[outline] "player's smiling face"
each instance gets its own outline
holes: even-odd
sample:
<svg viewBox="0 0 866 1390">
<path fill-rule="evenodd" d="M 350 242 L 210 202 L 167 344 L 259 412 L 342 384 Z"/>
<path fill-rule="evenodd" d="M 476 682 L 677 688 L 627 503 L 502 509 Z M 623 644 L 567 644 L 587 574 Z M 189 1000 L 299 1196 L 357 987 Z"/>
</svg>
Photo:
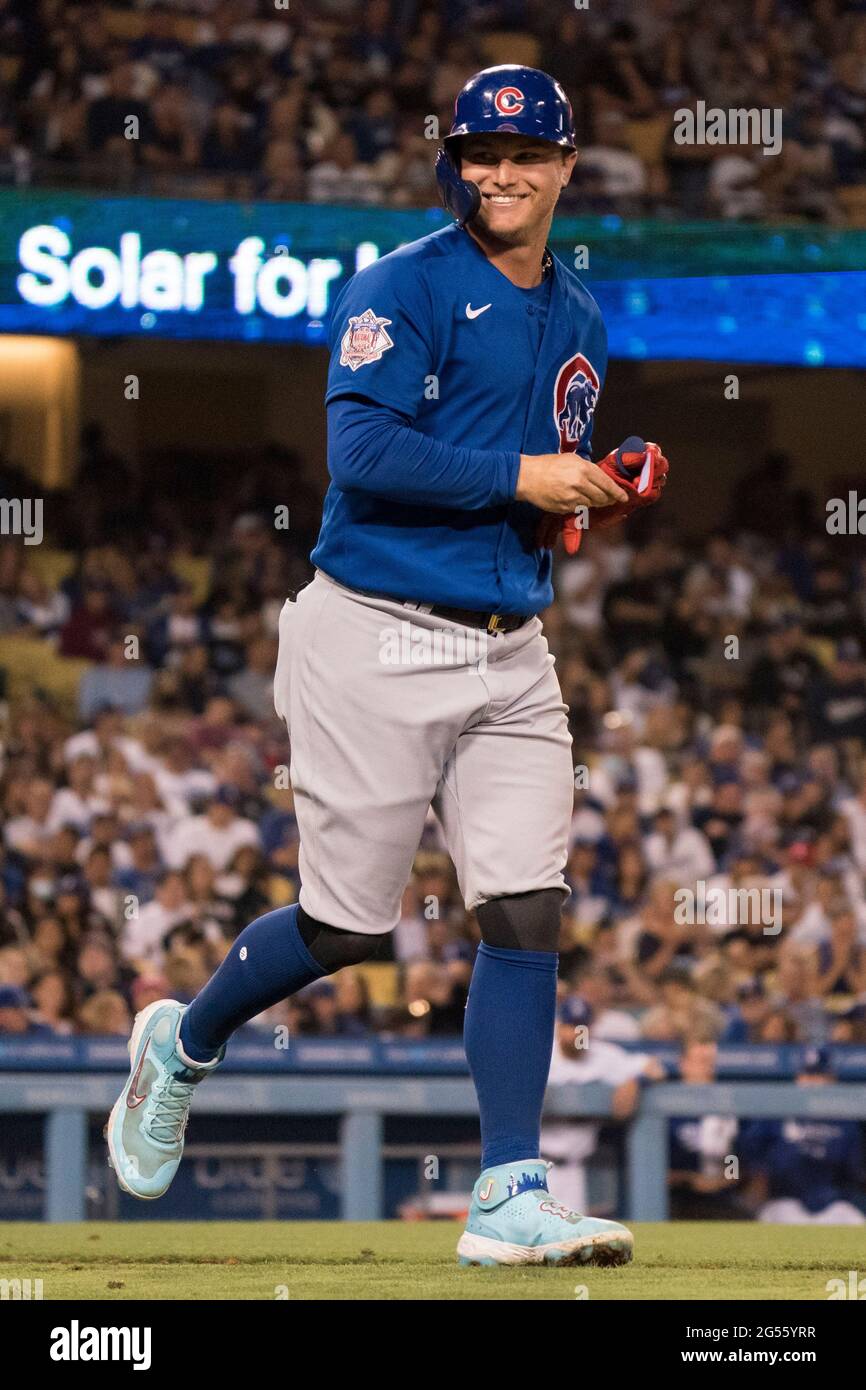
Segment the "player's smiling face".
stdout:
<svg viewBox="0 0 866 1390">
<path fill-rule="evenodd" d="M 569 181 L 577 155 L 549 142 L 512 134 L 498 133 L 491 135 L 468 135 L 461 140 L 461 177 L 478 185 L 483 200 L 477 219 L 491 234 L 504 241 L 518 244 L 535 233 L 549 222 L 562 190 Z"/>
</svg>

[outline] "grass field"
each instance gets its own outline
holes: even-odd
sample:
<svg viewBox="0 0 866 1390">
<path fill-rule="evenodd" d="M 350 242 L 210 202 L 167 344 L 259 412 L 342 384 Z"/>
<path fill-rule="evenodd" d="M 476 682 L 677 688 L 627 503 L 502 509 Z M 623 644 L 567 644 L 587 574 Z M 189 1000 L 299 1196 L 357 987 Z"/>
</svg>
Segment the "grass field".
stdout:
<svg viewBox="0 0 866 1390">
<path fill-rule="evenodd" d="M 455 1223 L 163 1223 L 52 1225 L 29 1223 L 0 1224 L 0 1278 L 42 1279 L 44 1300 L 214 1299 L 255 1300 L 291 1299 L 404 1300 L 575 1299 L 577 1286 L 585 1285 L 592 1300 L 827 1299 L 826 1281 L 863 1267 L 864 1239 L 862 1228 L 804 1228 L 712 1223 L 635 1225 L 636 1262 L 621 1269 L 458 1269 L 453 1251 L 461 1228 Z"/>
</svg>

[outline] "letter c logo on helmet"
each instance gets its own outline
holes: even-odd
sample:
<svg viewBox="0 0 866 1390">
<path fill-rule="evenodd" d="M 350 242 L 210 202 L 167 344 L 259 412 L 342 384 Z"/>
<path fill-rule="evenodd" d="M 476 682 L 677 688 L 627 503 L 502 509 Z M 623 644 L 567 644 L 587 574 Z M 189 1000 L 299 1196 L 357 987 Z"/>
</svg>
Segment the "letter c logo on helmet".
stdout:
<svg viewBox="0 0 866 1390">
<path fill-rule="evenodd" d="M 515 87 L 503 87 L 495 94 L 494 103 L 497 111 L 506 116 L 511 116 L 519 114 L 524 111 L 524 93 Z"/>
</svg>

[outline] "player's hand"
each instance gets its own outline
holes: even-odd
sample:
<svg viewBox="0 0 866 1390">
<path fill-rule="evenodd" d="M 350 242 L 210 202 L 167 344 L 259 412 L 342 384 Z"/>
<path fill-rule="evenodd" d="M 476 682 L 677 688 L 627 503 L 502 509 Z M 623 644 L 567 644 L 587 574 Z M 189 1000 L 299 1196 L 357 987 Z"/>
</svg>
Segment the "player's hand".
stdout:
<svg viewBox="0 0 866 1390">
<path fill-rule="evenodd" d="M 599 508 L 628 503 L 628 493 L 596 464 L 573 453 L 564 454 L 522 455 L 515 496 L 517 500 L 530 502 L 545 512 L 563 515 L 573 514 L 578 507 Z"/>
<path fill-rule="evenodd" d="M 546 516 L 540 523 L 536 545 L 553 548 L 561 527 L 566 551 L 572 556 L 579 549 L 584 528 L 603 529 L 618 524 L 634 512 L 659 500 L 667 480 L 670 465 L 658 445 L 633 436 L 594 466 L 605 476 L 620 483 L 626 494 L 625 500 L 597 507 L 589 519 L 567 516 L 562 523 L 557 516 Z"/>
</svg>

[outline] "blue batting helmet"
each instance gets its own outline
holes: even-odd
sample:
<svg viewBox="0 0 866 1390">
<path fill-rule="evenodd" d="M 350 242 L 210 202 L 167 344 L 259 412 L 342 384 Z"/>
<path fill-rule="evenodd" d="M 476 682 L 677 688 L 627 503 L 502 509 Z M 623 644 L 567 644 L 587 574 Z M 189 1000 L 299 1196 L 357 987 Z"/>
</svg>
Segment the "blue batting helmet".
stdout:
<svg viewBox="0 0 866 1390">
<path fill-rule="evenodd" d="M 436 174 L 445 206 L 462 226 L 477 214 L 480 204 L 480 196 L 476 185 L 461 178 L 458 139 L 467 134 L 502 133 L 519 134 L 553 143 L 571 151 L 576 147 L 572 107 L 561 85 L 547 73 L 521 65 L 507 64 L 483 70 L 470 79 L 457 97 L 453 125 L 436 160 Z"/>
</svg>

